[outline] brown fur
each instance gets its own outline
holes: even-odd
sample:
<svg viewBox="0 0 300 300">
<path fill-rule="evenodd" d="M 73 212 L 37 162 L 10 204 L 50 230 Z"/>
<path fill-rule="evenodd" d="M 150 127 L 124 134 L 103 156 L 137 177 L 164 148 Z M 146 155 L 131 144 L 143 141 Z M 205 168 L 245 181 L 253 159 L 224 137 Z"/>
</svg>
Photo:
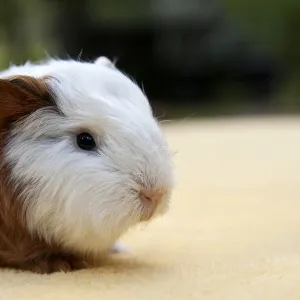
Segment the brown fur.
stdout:
<svg viewBox="0 0 300 300">
<path fill-rule="evenodd" d="M 0 172 L 0 266 L 33 271 L 39 273 L 50 273 L 58 271 L 68 271 L 85 267 L 85 262 L 75 256 L 63 253 L 57 245 L 49 245 L 44 241 L 33 236 L 27 231 L 24 208 L 22 205 L 22 199 L 18 199 L 22 188 L 14 189 L 9 181 L 11 171 L 8 165 L 3 162 L 3 150 L 5 146 L 5 140 L 13 123 L 40 108 L 54 105 L 51 95 L 44 79 L 37 79 L 25 76 L 15 77 L 17 78 L 4 79 L 0 79 L 0 161 L 1 165 Z"/>
</svg>

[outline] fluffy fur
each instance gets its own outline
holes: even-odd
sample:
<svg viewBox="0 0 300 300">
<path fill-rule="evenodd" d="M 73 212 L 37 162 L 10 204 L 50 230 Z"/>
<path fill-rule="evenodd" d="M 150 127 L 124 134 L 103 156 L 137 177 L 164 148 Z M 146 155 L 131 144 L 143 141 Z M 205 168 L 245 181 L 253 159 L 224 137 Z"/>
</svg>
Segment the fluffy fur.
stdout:
<svg viewBox="0 0 300 300">
<path fill-rule="evenodd" d="M 131 227 L 144 220 L 149 220 L 167 211 L 173 184 L 173 173 L 171 157 L 165 138 L 153 115 L 147 98 L 137 85 L 105 58 L 101 58 L 92 63 L 73 61 L 51 60 L 37 64 L 28 63 L 23 66 L 13 66 L 0 74 L 3 79 L 25 75 L 44 81 L 55 105 L 44 105 L 27 114 L 25 118 L 15 120 L 6 137 L 3 152 L 3 162 L 10 167 L 10 180 L 12 188 L 20 190 L 18 200 L 25 212 L 26 227 L 31 236 L 35 237 L 49 245 L 58 245 L 62 252 L 80 255 L 91 255 L 96 257 L 113 246 L 116 240 Z M 76 134 L 87 131 L 96 139 L 97 151 L 87 152 L 79 148 L 76 143 Z M 144 190 L 151 193 L 157 204 L 156 211 L 139 200 L 139 193 Z"/>
</svg>

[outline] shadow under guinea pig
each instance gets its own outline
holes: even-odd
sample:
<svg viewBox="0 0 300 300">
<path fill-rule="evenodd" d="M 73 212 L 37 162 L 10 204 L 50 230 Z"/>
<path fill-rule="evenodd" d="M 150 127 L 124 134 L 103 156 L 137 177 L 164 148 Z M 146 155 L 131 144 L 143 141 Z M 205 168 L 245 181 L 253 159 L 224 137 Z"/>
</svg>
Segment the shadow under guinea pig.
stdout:
<svg viewBox="0 0 300 300">
<path fill-rule="evenodd" d="M 31 277 L 50 277 L 61 276 L 68 277 L 70 276 L 90 273 L 95 275 L 108 276 L 115 274 L 130 274 L 134 275 L 134 273 L 151 275 L 151 273 L 157 273 L 157 270 L 160 269 L 164 270 L 164 272 L 168 271 L 168 267 L 165 265 L 160 263 L 156 263 L 152 261 L 148 262 L 140 257 L 138 258 L 134 257 L 130 257 L 125 254 L 111 254 L 113 255 L 106 256 L 101 259 L 97 261 L 89 262 L 87 268 L 65 272 L 62 271 L 49 274 L 37 274 L 30 271 L 21 270 L 8 268 L 3 268 L 2 271 L 13 273 L 16 277 L 17 275 L 24 276 L 25 273 Z"/>
</svg>

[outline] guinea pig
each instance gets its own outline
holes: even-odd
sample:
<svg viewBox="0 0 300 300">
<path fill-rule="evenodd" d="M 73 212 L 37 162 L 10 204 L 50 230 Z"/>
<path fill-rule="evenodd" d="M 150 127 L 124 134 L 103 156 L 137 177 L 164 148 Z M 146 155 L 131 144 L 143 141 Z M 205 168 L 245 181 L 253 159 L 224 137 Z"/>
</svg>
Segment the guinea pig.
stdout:
<svg viewBox="0 0 300 300">
<path fill-rule="evenodd" d="M 167 212 L 174 184 L 174 176 L 172 154 L 158 121 L 154 116 L 147 97 L 134 81 L 121 71 L 107 57 L 101 57 L 91 62 L 51 59 L 38 63 L 27 63 L 21 66 L 12 66 L 0 74 L 0 266 L 30 271 L 40 273 L 65 272 L 88 267 L 88 257 L 99 258 L 105 253 L 119 248 L 118 239 L 132 227 L 142 222 L 148 222 Z"/>
</svg>

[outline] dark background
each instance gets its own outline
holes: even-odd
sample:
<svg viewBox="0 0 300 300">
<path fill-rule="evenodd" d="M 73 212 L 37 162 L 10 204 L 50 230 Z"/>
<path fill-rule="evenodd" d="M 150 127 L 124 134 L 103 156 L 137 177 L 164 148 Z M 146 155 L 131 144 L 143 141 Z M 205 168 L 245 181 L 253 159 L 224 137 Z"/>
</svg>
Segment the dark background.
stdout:
<svg viewBox="0 0 300 300">
<path fill-rule="evenodd" d="M 103 55 L 117 60 L 117 66 L 135 79 L 144 88 L 157 115 L 162 118 L 180 118 L 197 116 L 231 114 L 298 113 L 300 109 L 300 34 L 300 1 L 292 0 L 222 0 L 83 0 L 79 1 L 63 0 L 12 0 L 8 1 L 0 0 L 0 68 L 6 68 L 11 63 L 23 63 L 27 60 L 37 61 L 49 55 L 55 57 L 91 60 Z"/>
</svg>

